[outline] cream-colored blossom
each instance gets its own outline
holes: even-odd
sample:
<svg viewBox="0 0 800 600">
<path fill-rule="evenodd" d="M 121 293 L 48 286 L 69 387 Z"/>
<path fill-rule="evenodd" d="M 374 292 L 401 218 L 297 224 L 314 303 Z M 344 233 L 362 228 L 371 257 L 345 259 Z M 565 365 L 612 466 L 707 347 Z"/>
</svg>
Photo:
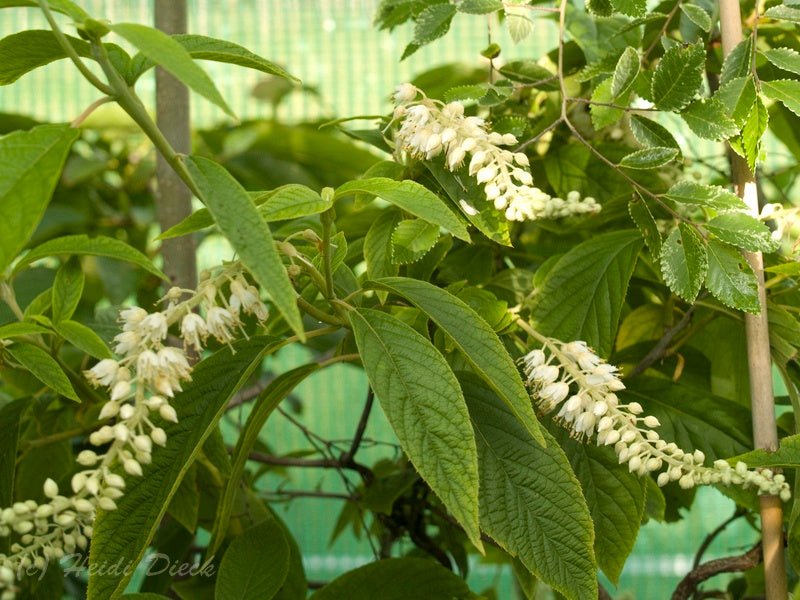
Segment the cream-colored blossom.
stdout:
<svg viewBox="0 0 800 600">
<path fill-rule="evenodd" d="M 598 445 L 612 446 L 621 464 L 626 463 L 630 471 L 641 476 L 657 472 L 657 484 L 663 486 L 674 480 L 683 488 L 712 484 L 731 485 L 757 488 L 760 494 L 776 495 L 786 502 L 792 495 L 783 475 L 769 470 L 750 470 L 742 461 L 732 467 L 726 460 L 718 460 L 707 467 L 705 454 L 698 450 L 691 452 L 661 439 L 656 429 L 662 425 L 654 415 L 644 415 L 644 408 L 637 402 L 624 403 L 616 393 L 626 388 L 616 367 L 605 362 L 582 341 L 565 343 L 551 338 L 542 338 L 544 348 L 532 350 L 521 359 L 529 388 L 541 412 L 546 414 L 558 410 L 554 419 L 568 429 L 573 437 L 582 440 L 595 438 Z"/>
<path fill-rule="evenodd" d="M 394 98 L 397 105 L 394 115 L 401 123 L 395 137 L 399 148 L 417 158 L 429 160 L 443 154 L 446 167 L 452 171 L 458 170 L 469 158 L 469 175 L 474 176 L 478 184 L 483 184 L 486 199 L 510 221 L 562 218 L 571 215 L 594 213 L 600 210 L 600 206 L 590 196 L 582 199 L 576 190 L 569 193 L 566 200 L 552 197 L 534 185 L 527 155 L 522 152 L 513 152 L 506 147 L 519 144 L 517 138 L 509 133 L 489 132 L 485 121 L 480 117 L 464 115 L 464 106 L 459 102 L 444 103 L 429 99 L 411 84 L 403 84 L 397 88 Z M 471 206 L 464 198 L 464 203 Z"/>
</svg>

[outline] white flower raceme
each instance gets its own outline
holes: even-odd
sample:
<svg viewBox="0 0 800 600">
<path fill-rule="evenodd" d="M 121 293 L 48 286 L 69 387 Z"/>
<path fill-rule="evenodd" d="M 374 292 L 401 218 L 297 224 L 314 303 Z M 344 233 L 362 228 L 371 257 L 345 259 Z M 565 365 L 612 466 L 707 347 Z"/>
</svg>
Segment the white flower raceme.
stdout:
<svg viewBox="0 0 800 600">
<path fill-rule="evenodd" d="M 566 200 L 552 197 L 533 185 L 533 179 L 528 169 L 530 159 L 522 152 L 513 152 L 502 147 L 518 144 L 515 135 L 487 131 L 485 121 L 480 117 L 464 115 L 464 106 L 459 102 L 443 103 L 429 99 L 413 85 L 406 83 L 397 87 L 394 97 L 396 105 L 394 116 L 401 124 L 396 136 L 399 148 L 418 158 L 429 160 L 444 153 L 446 167 L 454 172 L 469 158 L 469 174 L 476 177 L 477 182 L 484 185 L 486 199 L 509 220 L 516 221 L 557 218 L 600 211 L 600 207 L 592 197 L 586 197 L 581 201 L 580 194 L 575 191 L 569 193 Z"/>
<path fill-rule="evenodd" d="M 778 495 L 786 502 L 792 495 L 783 475 L 769 470 L 750 470 L 744 462 L 738 462 L 733 468 L 726 460 L 718 460 L 706 467 L 704 453 L 699 450 L 690 451 L 679 448 L 676 444 L 662 440 L 656 430 L 661 425 L 655 416 L 643 414 L 643 407 L 638 402 L 622 403 L 616 393 L 625 388 L 615 367 L 602 360 L 582 341 L 565 342 L 542 337 L 543 348 L 530 351 L 522 360 L 528 384 L 541 412 L 546 414 L 558 409 L 555 419 L 568 429 L 573 437 L 584 440 L 596 437 L 598 445 L 613 446 L 620 463 L 627 463 L 629 470 L 641 476 L 658 472 L 657 482 L 660 487 L 672 481 L 687 489 L 702 484 L 738 485 L 757 488 L 760 494 Z"/>
<path fill-rule="evenodd" d="M 82 450 L 75 459 L 82 468 L 71 478 L 71 496 L 61 495 L 55 482 L 49 478 L 44 485 L 44 494 L 50 500 L 42 505 L 33 501 L 19 502 L 0 511 L 0 536 L 16 535 L 20 540 L 12 545 L 10 555 L 0 554 L 0 600 L 13 600 L 16 594 L 16 579 L 32 568 L 43 570 L 47 561 L 86 548 L 98 507 L 107 511 L 116 509 L 116 501 L 124 494 L 125 480 L 117 471 L 121 470 L 131 476 L 142 476 L 144 466 L 152 461 L 153 446 L 166 446 L 167 433 L 151 419 L 156 414 L 165 421 L 176 423 L 179 417 L 169 401 L 191 377 L 192 369 L 184 350 L 202 351 L 209 334 L 225 344 L 234 340 L 236 331 L 244 334 L 239 316 L 241 311 L 263 322 L 269 314 L 255 287 L 246 282 L 240 263 L 232 263 L 202 275 L 197 291 L 171 288 L 163 300 L 168 303 L 164 310 L 149 313 L 137 306 L 120 311 L 121 333 L 115 337 L 115 353 L 122 358 L 101 360 L 83 374 L 92 385 L 106 387 L 110 396 L 98 415 L 101 420 L 114 419 L 113 423 L 103 425 L 89 436 L 89 442 L 99 450 Z M 169 328 L 178 323 L 185 350 L 165 345 Z M 223 292 L 226 285 L 231 292 L 227 297 Z"/>
</svg>

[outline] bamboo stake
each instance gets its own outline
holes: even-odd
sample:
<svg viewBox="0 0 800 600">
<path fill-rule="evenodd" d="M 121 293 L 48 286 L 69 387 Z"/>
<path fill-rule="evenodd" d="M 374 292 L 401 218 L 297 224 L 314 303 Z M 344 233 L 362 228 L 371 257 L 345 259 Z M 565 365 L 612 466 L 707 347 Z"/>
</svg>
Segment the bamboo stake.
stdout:
<svg viewBox="0 0 800 600">
<path fill-rule="evenodd" d="M 751 407 L 755 447 L 771 451 L 777 450 L 778 443 L 774 403 L 766 295 L 764 283 L 763 258 L 761 252 L 746 252 L 745 255 L 757 278 L 761 313 L 757 315 L 745 314 L 748 360 L 750 379 Z M 760 505 L 763 555 L 765 573 L 766 600 L 786 600 L 788 595 L 783 542 L 783 521 L 781 500 L 775 496 L 760 496 Z M 740 6 L 738 0 L 719 0 L 723 55 L 727 56 L 743 39 Z M 759 213 L 758 194 L 754 173 L 750 170 L 745 160 L 731 151 L 732 179 L 739 195 L 756 217 Z"/>
</svg>

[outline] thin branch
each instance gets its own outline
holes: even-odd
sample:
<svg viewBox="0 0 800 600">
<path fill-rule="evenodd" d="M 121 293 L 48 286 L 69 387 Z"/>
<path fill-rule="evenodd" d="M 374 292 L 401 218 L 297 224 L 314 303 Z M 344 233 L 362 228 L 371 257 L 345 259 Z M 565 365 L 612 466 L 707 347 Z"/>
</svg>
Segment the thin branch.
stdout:
<svg viewBox="0 0 800 600">
<path fill-rule="evenodd" d="M 352 461 L 357 453 L 362 442 L 374 402 L 374 392 L 371 386 L 368 389 L 367 397 L 352 442 L 348 451 L 342 456 L 340 460 L 346 463 Z"/>
<path fill-rule="evenodd" d="M 337 493 L 320 491 L 300 490 L 276 490 L 267 494 L 271 496 L 277 496 L 282 500 L 289 500 L 297 498 L 311 498 L 332 499 L 350 501 L 358 500 L 359 496 L 355 495 Z"/>
<path fill-rule="evenodd" d="M 93 102 L 77 117 L 70 123 L 70 127 L 75 128 L 79 128 L 83 123 L 96 109 L 104 104 L 114 101 L 114 98 L 110 96 L 104 96 Z"/>
<path fill-rule="evenodd" d="M 48 6 L 47 0 L 39 0 L 39 5 L 52 30 L 57 41 L 68 57 L 74 64 L 89 83 L 107 95 L 113 95 L 113 89 L 108 85 L 100 80 L 83 62 L 75 49 L 61 30 L 54 18 Z"/>
<path fill-rule="evenodd" d="M 741 517 L 747 514 L 747 510 L 737 506 L 732 516 L 727 519 L 705 537 L 697 551 L 693 563 L 693 569 L 696 569 L 700 564 L 703 556 L 705 552 L 714 540 L 733 522 L 737 520 Z"/>
<path fill-rule="evenodd" d="M 642 359 L 626 377 L 634 377 L 642 373 L 654 363 L 664 357 L 670 344 L 675 336 L 685 328 L 689 323 L 695 309 L 693 304 L 684 314 L 678 323 L 674 326 L 666 331 L 656 344 Z"/>
<path fill-rule="evenodd" d="M 762 550 L 760 542 L 747 552 L 739 556 L 728 557 L 710 561 L 695 568 L 682 579 L 672 595 L 672 600 L 687 600 L 696 592 L 698 585 L 716 575 L 723 573 L 740 572 L 748 570 L 760 564 L 762 560 Z"/>
</svg>

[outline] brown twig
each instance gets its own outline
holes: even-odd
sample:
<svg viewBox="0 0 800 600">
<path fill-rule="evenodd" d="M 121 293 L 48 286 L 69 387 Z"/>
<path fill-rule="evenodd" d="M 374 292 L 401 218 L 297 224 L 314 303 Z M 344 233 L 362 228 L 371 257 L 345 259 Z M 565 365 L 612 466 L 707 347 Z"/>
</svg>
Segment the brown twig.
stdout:
<svg viewBox="0 0 800 600">
<path fill-rule="evenodd" d="M 699 584 L 718 574 L 745 571 L 754 567 L 762 562 L 762 549 L 760 543 L 742 555 L 718 559 L 707 562 L 695 568 L 686 575 L 677 586 L 672 596 L 672 600 L 688 600 L 695 592 Z"/>
</svg>

